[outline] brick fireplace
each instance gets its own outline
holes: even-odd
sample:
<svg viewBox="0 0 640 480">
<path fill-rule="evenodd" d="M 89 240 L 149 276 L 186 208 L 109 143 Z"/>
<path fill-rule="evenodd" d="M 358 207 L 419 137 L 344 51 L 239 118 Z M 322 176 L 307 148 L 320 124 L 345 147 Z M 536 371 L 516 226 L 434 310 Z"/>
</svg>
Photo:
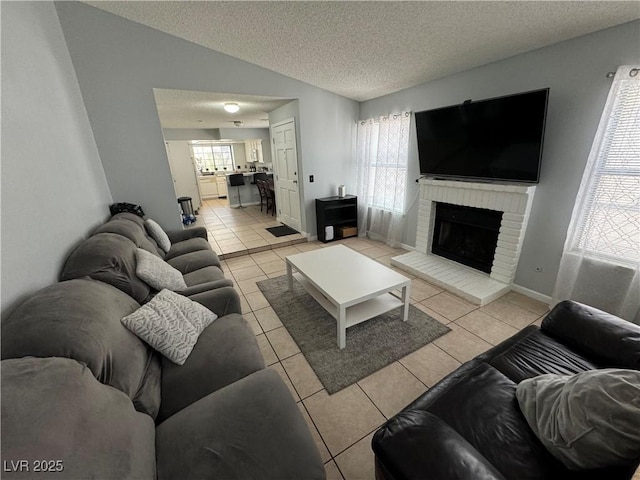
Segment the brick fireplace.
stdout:
<svg viewBox="0 0 640 480">
<path fill-rule="evenodd" d="M 532 202 L 536 186 L 497 184 L 421 179 L 416 247 L 414 251 L 393 258 L 391 264 L 396 266 L 462 297 L 475 304 L 483 305 L 501 296 L 509 291 L 514 280 Z M 495 250 L 489 273 L 468 266 L 432 253 L 436 211 L 436 204 L 443 204 L 477 208 L 503 213 L 500 221 Z M 469 218 L 474 218 L 473 211 Z"/>
</svg>

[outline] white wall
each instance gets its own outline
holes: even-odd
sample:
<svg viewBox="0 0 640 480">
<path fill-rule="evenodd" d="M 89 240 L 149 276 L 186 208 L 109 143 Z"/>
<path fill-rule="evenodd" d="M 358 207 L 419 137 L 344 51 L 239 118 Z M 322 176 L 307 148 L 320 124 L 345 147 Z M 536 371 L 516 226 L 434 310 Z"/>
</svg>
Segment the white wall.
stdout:
<svg viewBox="0 0 640 480">
<path fill-rule="evenodd" d="M 546 295 L 552 292 L 576 194 L 611 82 L 605 75 L 620 65 L 640 62 L 640 21 L 635 21 L 454 75 L 363 103 L 360 108 L 360 119 L 405 110 L 420 111 L 460 103 L 466 99 L 476 100 L 536 89 L 550 87 L 550 95 L 540 182 L 537 189 L 515 282 L 519 285 Z M 417 186 L 413 180 L 419 176 L 415 129 L 413 125 L 411 144 L 409 183 L 412 189 L 408 197 L 413 198 Z M 417 221 L 417 207 L 409 212 L 404 242 L 414 246 Z M 541 267 L 543 271 L 537 272 L 536 267 Z"/>
<path fill-rule="evenodd" d="M 272 163 L 271 152 L 269 146 L 269 128 L 221 128 L 220 131 L 221 138 L 237 140 L 262 140 L 263 156 L 264 164 L 270 164 L 264 166 L 268 166 Z M 244 157 L 247 156 L 243 153 Z"/>
<path fill-rule="evenodd" d="M 2 215 L 2 263 L 1 267 L 2 289 L 1 305 L 3 318 L 26 296 L 40 288 L 57 281 L 63 263 L 71 248 L 109 215 L 108 206 L 112 200 L 64 39 L 53 4 L 49 2 L 3 2 L 1 19 L 2 33 L 2 132 Z"/>
<path fill-rule="evenodd" d="M 319 180 L 308 189 L 307 203 L 317 194 L 329 193 L 333 185 L 345 182 L 339 180 L 345 163 L 350 164 L 351 126 L 357 120 L 358 106 L 356 102 L 262 68 L 177 38 L 77 2 L 59 2 L 56 6 L 77 75 L 110 188 L 115 200 L 141 204 L 149 216 L 156 219 L 166 228 L 178 228 L 178 214 L 152 88 L 165 88 L 295 98 L 300 99 L 301 129 L 301 148 L 305 154 L 305 169 Z M 308 219 L 315 232 L 315 220 Z"/>
</svg>

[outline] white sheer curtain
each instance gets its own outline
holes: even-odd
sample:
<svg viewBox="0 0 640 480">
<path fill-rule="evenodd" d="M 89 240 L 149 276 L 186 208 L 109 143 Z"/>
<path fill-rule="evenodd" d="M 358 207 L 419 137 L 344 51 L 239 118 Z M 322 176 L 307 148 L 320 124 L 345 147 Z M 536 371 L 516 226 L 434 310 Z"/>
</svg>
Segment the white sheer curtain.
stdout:
<svg viewBox="0 0 640 480">
<path fill-rule="evenodd" d="M 410 111 L 401 113 L 358 122 L 356 148 L 357 148 L 359 223 L 358 228 L 361 235 L 366 234 L 371 238 L 381 240 L 394 246 L 401 244 L 406 208 L 407 163 L 408 159 L 409 131 L 411 116 Z"/>
<path fill-rule="evenodd" d="M 640 324 L 640 74 L 639 67 L 624 66 L 618 68 L 606 103 L 585 170 L 570 224 L 553 296 L 554 303 L 564 299 L 571 299 L 587 304 Z"/>
</svg>

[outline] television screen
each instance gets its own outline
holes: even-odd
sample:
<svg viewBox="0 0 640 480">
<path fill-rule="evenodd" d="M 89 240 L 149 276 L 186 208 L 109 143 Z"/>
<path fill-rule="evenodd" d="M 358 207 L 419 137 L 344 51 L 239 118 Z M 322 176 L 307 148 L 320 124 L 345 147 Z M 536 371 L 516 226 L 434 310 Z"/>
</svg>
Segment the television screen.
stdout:
<svg viewBox="0 0 640 480">
<path fill-rule="evenodd" d="M 439 178 L 481 180 L 521 183 L 538 183 L 549 88 L 519 94 L 473 102 L 467 101 L 462 104 L 415 113 L 420 169 L 421 175 Z"/>
</svg>

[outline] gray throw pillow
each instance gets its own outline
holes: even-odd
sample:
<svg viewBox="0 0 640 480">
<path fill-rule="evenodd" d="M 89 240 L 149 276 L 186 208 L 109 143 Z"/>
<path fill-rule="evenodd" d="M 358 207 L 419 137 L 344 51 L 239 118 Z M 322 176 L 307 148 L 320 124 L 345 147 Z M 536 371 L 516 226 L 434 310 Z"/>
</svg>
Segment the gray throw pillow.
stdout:
<svg viewBox="0 0 640 480">
<path fill-rule="evenodd" d="M 181 273 L 176 269 L 159 257 L 143 249 L 138 248 L 136 252 L 136 275 L 142 280 L 152 287 L 157 290 L 168 289 L 174 291 L 186 290 L 187 286 Z"/>
<path fill-rule="evenodd" d="M 145 227 L 150 235 L 166 253 L 171 249 L 171 241 L 166 233 L 158 223 L 151 219 L 147 219 L 144 223 Z"/>
<path fill-rule="evenodd" d="M 202 331 L 216 319 L 217 315 L 202 305 L 183 296 L 167 290 L 163 290 L 149 302 L 134 312 L 126 316 L 121 320 L 124 325 L 141 339 L 170 360 L 179 365 L 183 365 L 193 349 Z"/>
<path fill-rule="evenodd" d="M 516 394 L 522 412 L 533 431 L 550 453 L 571 470 L 595 469 L 620 465 L 627 465 L 640 459 L 640 372 L 633 370 L 611 369 L 589 371 L 574 375 L 563 375 L 547 374 L 522 381 L 517 387 Z"/>
</svg>

